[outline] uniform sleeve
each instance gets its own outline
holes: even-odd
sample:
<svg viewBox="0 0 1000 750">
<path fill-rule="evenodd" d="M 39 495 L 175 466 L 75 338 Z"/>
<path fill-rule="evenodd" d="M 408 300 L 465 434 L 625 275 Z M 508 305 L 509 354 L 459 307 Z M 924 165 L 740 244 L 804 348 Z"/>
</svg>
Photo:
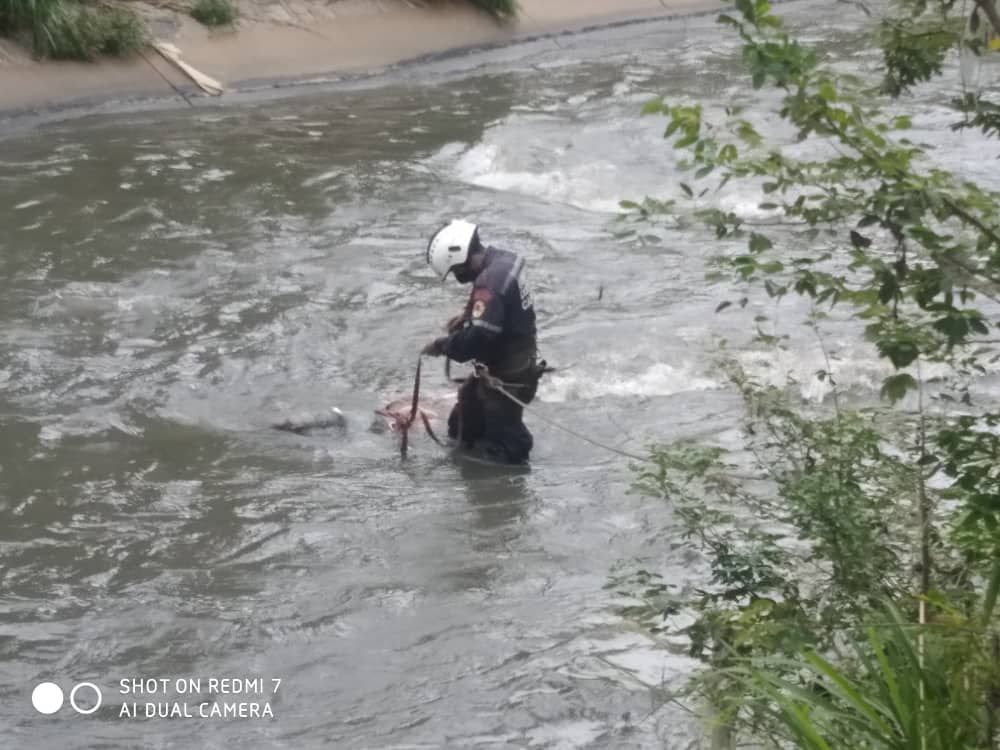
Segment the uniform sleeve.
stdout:
<svg viewBox="0 0 1000 750">
<path fill-rule="evenodd" d="M 503 301 L 499 295 L 484 287 L 478 287 L 473 290 L 463 326 L 448 337 L 445 352 L 448 357 L 458 362 L 464 362 L 474 359 L 486 359 L 498 335 L 502 332 L 505 312 Z"/>
</svg>

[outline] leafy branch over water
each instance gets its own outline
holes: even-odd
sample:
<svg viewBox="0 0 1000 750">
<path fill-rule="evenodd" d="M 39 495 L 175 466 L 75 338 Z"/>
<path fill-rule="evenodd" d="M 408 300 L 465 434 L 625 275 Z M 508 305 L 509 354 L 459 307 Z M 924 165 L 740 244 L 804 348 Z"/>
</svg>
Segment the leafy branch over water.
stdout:
<svg viewBox="0 0 1000 750">
<path fill-rule="evenodd" d="M 733 744 L 741 734 L 805 748 L 995 748 L 1000 707 L 1000 646 L 995 612 L 1000 582 L 1000 419 L 992 404 L 975 404 L 970 386 L 999 356 L 985 339 L 995 327 L 1000 287 L 1000 194 L 935 166 L 926 146 L 907 138 L 912 122 L 891 99 L 905 100 L 917 86 L 943 74 L 947 53 L 988 54 L 1000 34 L 1000 19 L 983 0 L 967 19 L 950 0 L 902 1 L 873 29 L 884 61 L 877 83 L 839 74 L 823 65 L 817 50 L 795 39 L 765 0 L 735 0 L 735 11 L 718 19 L 740 37 L 749 87 L 758 93 L 761 111 L 747 113 L 731 106 L 721 122 L 709 122 L 698 102 L 649 102 L 643 112 L 667 117 L 666 133 L 693 177 L 680 188 L 691 201 L 732 183 L 764 191 L 760 209 L 777 217 L 782 228 L 746 227 L 743 217 L 711 208 L 697 210 L 719 239 L 746 247 L 721 261 L 738 283 L 764 291 L 776 303 L 793 294 L 812 301 L 811 328 L 834 308 L 851 311 L 863 338 L 890 369 L 879 389 L 885 404 L 873 407 L 847 401 L 830 362 L 815 375 L 833 388 L 833 408 L 806 409 L 783 389 L 755 382 L 734 365 L 728 370 L 747 408 L 744 452 L 757 469 L 760 482 L 732 481 L 728 463 L 738 459 L 713 446 L 673 445 L 654 449 L 655 468 L 638 474 L 635 490 L 671 504 L 687 542 L 702 552 L 710 585 L 692 594 L 648 573 L 613 585 L 641 601 L 626 612 L 657 630 L 669 629 L 672 614 L 691 611 L 690 650 L 710 667 L 691 684 L 717 709 L 719 746 Z M 954 97 L 955 129 L 976 128 L 992 138 L 1000 134 L 1000 107 L 979 92 Z M 759 130 L 763 122 L 783 121 L 817 158 L 769 141 Z M 930 365 L 947 374 L 934 385 L 921 376 Z M 622 205 L 648 219 L 650 203 Z M 721 300 L 717 310 L 723 315 L 733 300 Z"/>
</svg>

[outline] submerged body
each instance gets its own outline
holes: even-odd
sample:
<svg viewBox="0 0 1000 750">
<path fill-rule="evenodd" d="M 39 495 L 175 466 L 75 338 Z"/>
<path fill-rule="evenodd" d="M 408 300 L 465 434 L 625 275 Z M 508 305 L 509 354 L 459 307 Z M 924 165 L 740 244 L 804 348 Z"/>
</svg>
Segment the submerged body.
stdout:
<svg viewBox="0 0 1000 750">
<path fill-rule="evenodd" d="M 283 422 L 270 425 L 274 429 L 301 435 L 307 435 L 318 431 L 333 430 L 344 431 L 347 426 L 346 418 L 339 408 L 331 407 L 329 415 L 299 419 L 287 419 Z"/>
<path fill-rule="evenodd" d="M 412 401 L 408 398 L 402 398 L 390 402 L 382 408 L 375 411 L 377 417 L 372 424 L 372 432 L 382 432 L 399 433 L 405 428 L 412 414 Z M 421 421 L 426 420 L 432 429 L 437 430 L 444 422 L 444 416 L 451 407 L 451 403 L 442 401 L 432 401 L 419 405 L 416 419 Z"/>
<path fill-rule="evenodd" d="M 411 424 L 412 402 L 408 399 L 398 399 L 375 411 L 376 417 L 372 423 L 371 428 L 373 432 L 398 435 L 407 430 L 419 430 L 424 427 L 443 448 L 450 450 L 452 456 L 463 463 L 488 467 L 500 465 L 514 468 L 525 464 L 515 464 L 503 458 L 499 459 L 481 445 L 472 445 L 464 444 L 453 435 L 444 435 L 444 431 L 447 427 L 446 415 L 455 413 L 457 404 L 450 401 L 434 401 L 418 406 L 418 417 Z"/>
</svg>

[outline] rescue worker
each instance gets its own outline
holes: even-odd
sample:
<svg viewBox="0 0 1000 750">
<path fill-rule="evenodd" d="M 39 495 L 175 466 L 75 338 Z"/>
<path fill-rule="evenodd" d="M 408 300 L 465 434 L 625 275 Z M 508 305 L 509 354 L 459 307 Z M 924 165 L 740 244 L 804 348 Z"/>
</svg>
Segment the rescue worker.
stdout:
<svg viewBox="0 0 1000 750">
<path fill-rule="evenodd" d="M 470 297 L 462 314 L 448 322 L 448 336 L 437 338 L 422 349 L 422 354 L 447 357 L 461 363 L 473 361 L 485 365 L 490 375 L 502 381 L 505 390 L 526 404 L 533 400 L 545 364 L 537 361 L 536 324 L 533 301 L 523 276 L 524 260 L 513 252 L 481 245 L 477 224 L 455 219 L 436 231 L 428 243 L 426 261 L 443 281 L 451 272 L 459 283 L 473 284 Z M 490 460 L 516 464 L 526 463 L 533 446 L 533 437 L 523 422 L 523 407 L 472 374 L 459 388 L 458 401 L 448 419 L 449 436 L 465 448 Z"/>
</svg>

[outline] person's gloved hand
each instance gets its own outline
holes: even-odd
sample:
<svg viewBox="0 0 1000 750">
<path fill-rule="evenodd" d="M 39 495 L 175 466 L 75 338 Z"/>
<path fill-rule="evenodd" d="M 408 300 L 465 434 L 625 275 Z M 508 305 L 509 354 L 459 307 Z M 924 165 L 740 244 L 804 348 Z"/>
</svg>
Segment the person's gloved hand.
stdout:
<svg viewBox="0 0 1000 750">
<path fill-rule="evenodd" d="M 421 355 L 436 356 L 443 356 L 445 353 L 445 349 L 448 339 L 447 337 L 442 337 L 434 340 L 423 347 L 421 351 Z"/>
</svg>

